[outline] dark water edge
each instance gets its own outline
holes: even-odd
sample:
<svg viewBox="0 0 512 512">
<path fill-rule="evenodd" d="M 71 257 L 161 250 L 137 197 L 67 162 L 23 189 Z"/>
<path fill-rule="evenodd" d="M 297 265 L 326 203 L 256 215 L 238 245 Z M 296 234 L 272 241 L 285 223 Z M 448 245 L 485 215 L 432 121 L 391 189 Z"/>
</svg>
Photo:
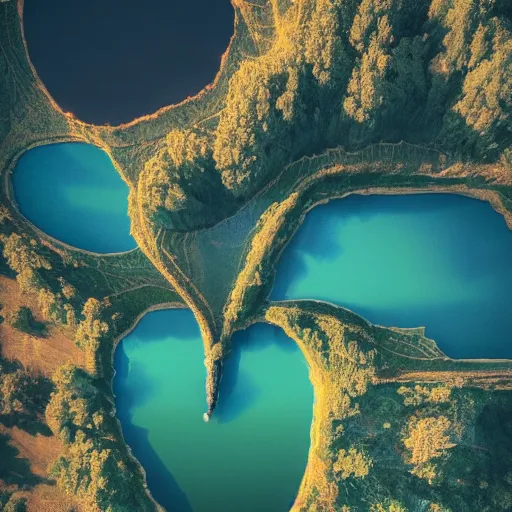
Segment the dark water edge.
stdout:
<svg viewBox="0 0 512 512">
<path fill-rule="evenodd" d="M 60 106 L 85 121 L 97 124 L 109 123 L 114 125 L 130 121 L 139 116 L 152 113 L 162 107 L 179 102 L 197 93 L 212 82 L 220 66 L 220 60 L 233 33 L 234 12 L 229 0 L 201 0 L 189 1 L 150 0 L 145 2 L 131 0 L 79 0 L 24 0 L 24 29 L 30 58 L 47 89 Z"/>
</svg>

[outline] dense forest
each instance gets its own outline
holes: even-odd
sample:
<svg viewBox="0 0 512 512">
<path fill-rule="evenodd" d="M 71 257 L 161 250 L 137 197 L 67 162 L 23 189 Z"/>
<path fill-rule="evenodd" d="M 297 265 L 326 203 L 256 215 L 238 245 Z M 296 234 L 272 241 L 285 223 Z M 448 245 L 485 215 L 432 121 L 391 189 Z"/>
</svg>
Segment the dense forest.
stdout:
<svg viewBox="0 0 512 512">
<path fill-rule="evenodd" d="M 182 230 L 213 222 L 217 219 L 219 198 L 224 198 L 224 214 L 229 203 L 234 206 L 252 195 L 285 166 L 298 158 L 333 147 L 355 150 L 380 141 L 417 143 L 437 148 L 462 160 L 512 162 L 512 135 L 509 120 L 512 103 L 512 39 L 511 10 L 508 0 L 328 0 L 264 3 L 271 14 L 265 15 L 265 8 L 252 9 L 240 0 L 240 5 L 255 41 L 263 42 L 258 57 L 243 60 L 230 79 L 225 105 L 213 126 L 170 131 L 158 154 L 146 162 L 140 181 L 144 194 L 146 211 L 156 224 Z M 272 33 L 258 28 L 271 20 Z"/>
</svg>

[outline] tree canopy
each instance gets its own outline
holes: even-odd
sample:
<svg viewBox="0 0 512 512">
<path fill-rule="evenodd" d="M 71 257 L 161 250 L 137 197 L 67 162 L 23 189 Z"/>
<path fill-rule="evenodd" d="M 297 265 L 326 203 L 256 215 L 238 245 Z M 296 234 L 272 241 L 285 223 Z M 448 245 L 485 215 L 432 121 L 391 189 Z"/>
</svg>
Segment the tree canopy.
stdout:
<svg viewBox="0 0 512 512">
<path fill-rule="evenodd" d="M 272 29 L 263 31 L 255 20 L 253 10 L 246 6 L 241 10 L 261 52 L 255 57 L 243 59 L 230 78 L 224 106 L 214 120 L 204 127 L 183 131 L 171 130 L 158 156 L 148 159 L 140 180 L 146 208 L 154 220 L 177 229 L 215 222 L 216 216 L 187 215 L 208 204 L 206 194 L 214 182 L 216 192 L 223 191 L 232 202 L 249 197 L 293 160 L 335 145 L 349 150 L 359 149 L 371 143 L 404 141 L 432 145 L 466 159 L 494 161 L 509 154 L 512 137 L 509 120 L 512 103 L 512 52 L 511 23 L 505 2 L 490 0 L 348 0 L 298 0 L 294 2 L 273 2 L 264 18 Z M 217 173 L 221 180 L 212 178 Z"/>
</svg>

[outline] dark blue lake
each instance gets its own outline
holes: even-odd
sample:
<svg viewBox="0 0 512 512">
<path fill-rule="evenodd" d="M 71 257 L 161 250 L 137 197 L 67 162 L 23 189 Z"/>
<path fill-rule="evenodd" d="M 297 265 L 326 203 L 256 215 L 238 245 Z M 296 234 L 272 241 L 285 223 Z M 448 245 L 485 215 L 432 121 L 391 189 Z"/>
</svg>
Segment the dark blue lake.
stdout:
<svg viewBox="0 0 512 512">
<path fill-rule="evenodd" d="M 205 0 L 183 1 L 157 0 L 93 0 L 81 1 L 59 0 L 25 0 L 23 14 L 24 28 L 29 55 L 41 79 L 59 105 L 66 111 L 70 111 L 86 122 L 118 124 L 155 111 L 162 107 L 179 102 L 197 93 L 213 80 L 219 69 L 222 56 L 234 31 L 234 10 L 229 0 Z"/>
</svg>

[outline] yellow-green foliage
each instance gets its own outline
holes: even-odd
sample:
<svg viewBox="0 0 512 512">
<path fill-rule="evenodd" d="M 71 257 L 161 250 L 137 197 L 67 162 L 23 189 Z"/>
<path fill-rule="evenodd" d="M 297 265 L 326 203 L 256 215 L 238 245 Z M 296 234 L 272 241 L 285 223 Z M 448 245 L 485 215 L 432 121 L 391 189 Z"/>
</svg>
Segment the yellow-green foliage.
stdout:
<svg viewBox="0 0 512 512">
<path fill-rule="evenodd" d="M 38 254 L 35 249 L 38 245 L 35 240 L 28 241 L 16 233 L 13 233 L 5 239 L 3 252 L 4 256 L 7 260 L 9 265 L 15 272 L 20 273 L 27 269 L 31 269 L 33 270 L 41 268 L 51 270 L 51 266 L 49 262 Z"/>
<path fill-rule="evenodd" d="M 505 126 L 510 117 L 510 108 L 512 93 L 512 41 L 511 32 L 504 26 L 496 22 L 494 29 L 495 33 L 492 42 L 492 50 L 488 58 L 483 58 L 486 54 L 483 27 L 476 33 L 472 48 L 471 69 L 465 78 L 461 98 L 454 106 L 453 110 L 463 118 L 466 124 L 477 133 L 484 133 L 489 131 L 492 127 Z M 460 18 L 460 12 L 456 15 Z"/>
<path fill-rule="evenodd" d="M 53 292 L 45 283 L 38 272 L 40 270 L 52 270 L 52 266 L 48 260 L 40 254 L 42 246 L 35 240 L 26 238 L 13 231 L 8 237 L 4 237 L 3 241 L 4 245 L 3 254 L 9 266 L 17 275 L 17 281 L 23 293 L 36 293 L 38 304 L 45 320 L 59 324 L 66 323 L 66 315 L 71 306 L 64 303 L 63 294 Z M 76 290 L 61 278 L 57 280 L 63 285 L 62 292 L 67 299 L 73 298 L 76 294 Z"/>
<path fill-rule="evenodd" d="M 178 211 L 184 209 L 186 204 L 186 196 L 180 184 L 172 179 L 172 175 L 166 166 L 167 162 L 161 158 L 155 156 L 146 163 L 144 169 L 139 178 L 139 187 L 141 188 L 144 200 L 143 207 L 151 217 L 155 215 L 162 210 Z"/>
<path fill-rule="evenodd" d="M 203 164 L 208 157 L 210 150 L 207 138 L 196 131 L 188 130 L 178 130 L 174 129 L 166 137 L 163 146 L 158 153 L 146 162 L 138 186 L 142 187 L 144 200 L 143 207 L 148 211 L 149 215 L 155 215 L 161 208 L 173 211 L 184 209 L 186 203 L 186 196 L 180 183 L 183 179 L 188 180 L 204 172 Z"/>
<path fill-rule="evenodd" d="M 437 476 L 437 466 L 432 463 L 424 463 L 426 464 L 421 464 L 415 467 L 411 472 L 411 473 L 419 478 L 426 480 L 430 484 L 432 485 Z"/>
<path fill-rule="evenodd" d="M 276 26 L 275 36 L 271 42 L 269 50 L 256 59 L 244 61 L 230 79 L 225 108 L 221 113 L 215 133 L 214 158 L 224 184 L 237 197 L 247 197 L 271 173 L 282 168 L 292 155 L 299 153 L 314 141 L 314 126 L 320 122 L 321 112 L 310 105 L 313 115 L 307 113 L 307 103 L 315 98 L 316 92 L 311 79 L 315 80 L 315 86 L 336 86 L 336 80 L 343 76 L 346 56 L 339 34 L 340 0 L 319 0 L 315 2 L 301 1 L 290 4 L 284 16 L 275 15 L 273 20 Z M 328 112 L 327 117 L 332 119 L 334 112 Z"/>
<path fill-rule="evenodd" d="M 9 498 L 9 500 L 5 504 L 3 508 L 3 512 L 26 512 L 27 508 L 27 498 L 22 496 L 17 496 L 13 493 Z M 1 500 L 0 503 L 1 506 Z"/>
<path fill-rule="evenodd" d="M 64 453 L 54 464 L 52 472 L 58 486 L 67 493 L 77 497 L 88 511 L 119 510 L 131 509 L 145 511 L 154 510 L 154 506 L 145 493 L 140 476 L 128 467 L 126 456 L 119 448 L 111 429 L 113 424 L 107 417 L 109 408 L 108 402 L 87 374 L 74 366 L 68 364 L 58 368 L 53 377 L 55 390 L 46 410 L 47 423 L 55 434 L 65 443 L 66 448 Z"/>
<path fill-rule="evenodd" d="M 293 68 L 289 71 L 293 55 L 286 44 L 275 49 L 256 61 L 245 61 L 231 79 L 225 108 L 221 114 L 217 128 L 213 153 L 217 168 L 221 173 L 223 184 L 237 196 L 247 195 L 253 182 L 258 183 L 272 162 L 277 162 L 282 153 L 290 150 L 284 146 L 288 141 L 277 141 L 286 134 L 280 132 L 283 115 L 288 119 L 292 119 L 296 90 Z"/>
<path fill-rule="evenodd" d="M 376 29 L 370 37 L 369 45 L 361 56 L 360 64 L 354 68 L 348 86 L 347 95 L 344 101 L 345 112 L 352 118 L 361 123 L 370 120 L 370 115 L 384 103 L 384 93 L 385 77 L 391 62 L 391 56 L 387 50 L 392 36 L 387 15 L 378 20 Z M 352 34 L 356 47 L 360 47 L 362 42 Z"/>
<path fill-rule="evenodd" d="M 101 313 L 102 307 L 100 302 L 96 299 L 90 297 L 85 304 L 82 313 L 83 318 L 78 325 L 75 336 L 75 340 L 78 346 L 84 349 L 86 357 L 86 366 L 89 372 L 94 376 L 98 371 L 98 351 L 101 341 L 105 335 L 109 332 L 109 325 L 101 319 Z"/>
<path fill-rule="evenodd" d="M 337 318 L 327 315 L 309 315 L 296 308 L 273 306 L 267 310 L 266 319 L 272 323 L 279 325 L 293 338 L 298 338 L 304 343 L 323 376 L 322 383 L 324 401 L 334 418 L 342 419 L 359 413 L 358 405 L 352 403 L 352 399 L 363 395 L 375 374 L 375 369 L 373 365 L 374 351 L 363 352 L 355 339 L 351 339 L 355 334 Z M 307 322 L 309 327 L 301 327 Z"/>
<path fill-rule="evenodd" d="M 204 173 L 211 167 L 211 141 L 207 134 L 195 129 L 185 130 L 172 129 L 167 135 L 160 150 L 144 164 L 144 168 L 140 175 L 138 184 L 143 207 L 146 214 L 154 221 L 165 223 L 170 220 L 166 212 L 178 212 L 199 207 L 197 199 L 187 192 L 191 184 L 195 184 L 199 189 L 206 184 L 200 182 L 205 181 Z"/>
<path fill-rule="evenodd" d="M 334 421 L 344 420 L 359 414 L 359 405 L 356 399 L 366 393 L 369 384 L 375 375 L 374 360 L 374 352 L 362 350 L 357 340 L 361 339 L 361 333 L 355 328 L 330 315 L 309 312 L 298 307 L 273 305 L 267 309 L 265 317 L 267 321 L 283 328 L 287 335 L 296 340 L 302 348 L 310 365 L 311 379 L 315 386 L 315 420 L 313 445 L 316 449 L 310 454 L 307 476 L 307 487 L 300 489 L 307 495 L 314 493 L 316 510 L 321 511 L 334 510 L 338 492 L 338 483 L 328 476 L 331 468 L 342 481 L 348 478 L 362 478 L 367 475 L 373 463 L 367 454 L 354 448 L 337 450 L 333 455 L 333 439 L 343 435 L 343 425 L 334 426 Z"/>
<path fill-rule="evenodd" d="M 342 419 L 359 413 L 358 404 L 353 405 L 351 399 L 362 395 L 366 392 L 368 385 L 375 373 L 373 363 L 374 351 L 363 352 L 356 341 L 351 339 L 350 330 L 337 319 L 326 315 L 315 315 L 315 322 L 319 330 L 310 331 L 302 334 L 304 342 L 318 347 L 318 337 L 322 338 L 322 346 L 328 346 L 327 356 L 323 355 L 330 382 L 328 397 L 328 402 L 335 417 Z"/>
<path fill-rule="evenodd" d="M 48 270 L 52 268 L 49 262 L 36 251 L 38 245 L 35 240 L 27 240 L 17 233 L 13 233 L 3 239 L 4 244 L 3 253 L 10 268 L 17 273 L 17 280 L 23 293 L 28 292 L 37 284 L 37 278 L 36 271 L 42 268 Z"/>
<path fill-rule="evenodd" d="M 173 129 L 166 137 L 165 142 L 164 155 L 168 156 L 174 168 L 179 169 L 185 178 L 189 179 L 197 172 L 203 173 L 205 169 L 201 165 L 211 156 L 211 146 L 210 141 L 206 134 L 193 130 L 181 130 Z"/>
<path fill-rule="evenodd" d="M 478 15 L 480 1 L 476 0 L 454 0 L 452 7 L 448 10 L 444 19 L 443 24 L 448 30 L 443 42 L 446 49 L 444 56 L 443 56 L 448 66 L 460 71 L 466 67 L 470 56 L 470 47 L 472 28 L 475 19 Z"/>
<path fill-rule="evenodd" d="M 14 413 L 19 414 L 25 412 L 26 403 L 29 399 L 26 392 L 29 384 L 29 378 L 26 373 L 20 370 L 10 373 L 0 373 L 0 415 L 9 415 Z M 2 369 L 0 365 L 0 370 Z"/>
<path fill-rule="evenodd" d="M 370 512 L 407 512 L 407 509 L 399 502 L 395 500 L 388 500 L 383 503 L 374 504 L 370 506 Z"/>
<path fill-rule="evenodd" d="M 411 472 L 420 478 L 423 478 L 432 483 L 436 476 L 436 467 L 431 461 L 444 455 L 447 450 L 456 446 L 451 440 L 451 422 L 444 416 L 430 417 L 420 418 L 415 415 L 410 417 L 403 442 L 408 451 L 406 462 L 415 466 Z"/>
<path fill-rule="evenodd" d="M 9 212 L 9 211 L 5 205 L 0 205 L 0 224 L 5 224 L 3 223 L 7 220 L 11 220 L 12 218 L 10 213 Z"/>
<path fill-rule="evenodd" d="M 37 293 L 37 301 L 45 320 L 57 323 L 66 323 L 66 306 L 60 293 L 54 293 L 45 284 L 38 273 L 39 269 L 52 270 L 52 266 L 48 260 L 40 254 L 41 245 L 35 240 L 26 238 L 14 232 L 3 239 L 4 244 L 3 253 L 9 266 L 17 275 L 17 281 L 23 293 Z M 63 290 L 71 299 L 77 291 L 70 285 L 65 284 Z"/>
<path fill-rule="evenodd" d="M 77 291 L 75 287 L 68 283 L 63 277 L 60 277 L 57 279 L 61 287 L 61 291 L 63 296 L 68 300 L 73 298 L 77 296 Z"/>
<path fill-rule="evenodd" d="M 224 311 L 224 336 L 229 336 L 233 327 L 237 322 L 247 306 L 247 301 L 251 293 L 262 285 L 260 272 L 263 261 L 268 255 L 270 248 L 277 244 L 279 232 L 285 222 L 287 213 L 298 201 L 298 193 L 293 193 L 285 200 L 279 203 L 275 203 L 270 206 L 260 219 L 245 260 L 243 268 L 237 277 Z"/>
<path fill-rule="evenodd" d="M 313 74 L 321 85 L 327 85 L 336 79 L 340 79 L 341 67 L 345 66 L 346 54 L 339 33 L 340 29 L 339 18 L 339 9 L 342 3 L 342 0 L 318 0 L 316 3 L 316 8 L 313 12 L 310 20 L 305 31 L 305 43 L 304 54 L 307 63 L 311 65 Z"/>
<path fill-rule="evenodd" d="M 66 320 L 66 311 L 61 296 L 52 292 L 47 288 L 41 288 L 38 293 L 37 301 L 43 315 L 46 320 L 58 323 L 64 323 Z"/>
<path fill-rule="evenodd" d="M 49 426 L 55 434 L 61 438 L 64 442 L 69 442 L 69 434 L 70 428 L 80 427 L 85 428 L 93 428 L 93 423 L 91 419 L 91 410 L 93 403 L 92 397 L 96 396 L 96 391 L 93 387 L 89 386 L 84 387 L 81 391 L 82 397 L 76 395 L 73 388 L 79 380 L 79 370 L 71 364 L 67 364 L 58 368 L 52 377 L 53 382 L 55 387 L 55 391 L 52 395 L 46 410 L 46 419 Z M 84 383 L 87 381 L 80 379 L 80 382 Z"/>
<path fill-rule="evenodd" d="M 359 478 L 363 478 L 367 476 L 373 461 L 364 453 L 359 451 L 355 448 L 350 448 L 349 451 L 342 449 L 338 452 L 337 458 L 333 465 L 333 469 L 335 473 L 339 474 L 340 478 L 344 480 L 350 477 Z"/>
<path fill-rule="evenodd" d="M 430 2 L 395 0 L 362 0 L 356 3 L 337 0 L 262 0 L 258 3 L 239 0 L 236 4 L 255 49 L 233 67 L 218 111 L 201 122 L 179 129 L 174 126 L 163 142 L 159 139 L 143 166 L 138 185 L 143 208 L 152 220 L 181 231 L 207 224 L 202 205 L 211 207 L 215 202 L 204 197 L 211 189 L 227 198 L 224 215 L 253 194 L 292 161 L 332 145 L 352 149 L 383 140 L 416 139 L 428 145 L 434 140 L 447 149 L 487 158 L 497 158 L 507 147 L 503 127 L 508 118 L 510 90 L 510 31 L 501 7 L 490 7 L 492 3 L 473 0 L 434 0 Z M 180 221 L 172 213 L 180 212 Z"/>
<path fill-rule="evenodd" d="M 431 503 L 429 506 L 428 512 L 452 512 L 451 510 L 441 505 L 435 503 Z"/>
<path fill-rule="evenodd" d="M 410 387 L 402 386 L 396 391 L 404 397 L 404 404 L 408 406 L 419 406 L 425 403 L 437 404 L 438 403 L 447 403 L 450 399 L 451 393 L 451 389 L 445 385 L 431 387 L 425 386 L 417 385 L 412 388 Z"/>
</svg>

